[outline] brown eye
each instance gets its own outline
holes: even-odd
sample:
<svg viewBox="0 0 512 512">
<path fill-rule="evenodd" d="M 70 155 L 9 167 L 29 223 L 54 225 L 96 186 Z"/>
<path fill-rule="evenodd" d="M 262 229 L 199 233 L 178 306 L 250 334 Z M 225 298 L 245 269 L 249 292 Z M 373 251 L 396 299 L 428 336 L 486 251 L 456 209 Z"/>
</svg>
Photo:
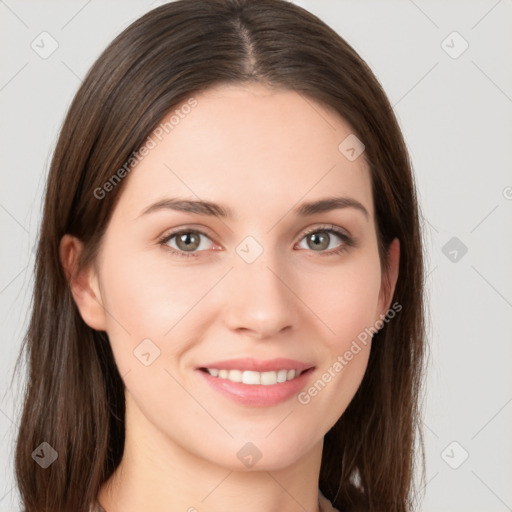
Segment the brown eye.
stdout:
<svg viewBox="0 0 512 512">
<path fill-rule="evenodd" d="M 183 230 L 166 235 L 159 243 L 164 246 L 173 253 L 180 256 L 198 256 L 197 252 L 202 252 L 211 246 L 211 240 L 206 234 L 200 231 L 188 229 L 189 230 Z M 205 239 L 210 240 L 210 244 L 202 241 L 202 237 Z"/>
<path fill-rule="evenodd" d="M 326 231 L 318 231 L 308 235 L 307 238 L 308 242 L 308 246 L 312 249 L 326 250 L 329 245 L 330 238 Z"/>
<path fill-rule="evenodd" d="M 312 250 L 314 252 L 318 252 L 326 255 L 339 253 L 348 247 L 354 245 L 350 237 L 347 235 L 336 229 L 330 228 L 319 228 L 306 232 L 303 236 L 302 240 L 306 240 L 307 247 L 303 247 L 303 248 Z M 342 242 L 335 245 L 330 245 L 336 242 L 336 238 Z"/>
<path fill-rule="evenodd" d="M 185 251 L 191 251 L 195 250 L 199 247 L 200 243 L 200 235 L 194 232 L 187 232 L 176 235 L 176 244 L 179 249 Z"/>
</svg>

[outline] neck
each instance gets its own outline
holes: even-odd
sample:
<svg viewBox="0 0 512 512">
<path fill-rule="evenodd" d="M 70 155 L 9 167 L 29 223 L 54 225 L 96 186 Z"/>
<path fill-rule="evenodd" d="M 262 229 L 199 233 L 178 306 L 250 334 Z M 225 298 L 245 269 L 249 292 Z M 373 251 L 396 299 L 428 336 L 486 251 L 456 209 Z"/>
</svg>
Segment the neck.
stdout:
<svg viewBox="0 0 512 512">
<path fill-rule="evenodd" d="M 108 512 L 133 512 L 143 510 L 154 512 L 167 512 L 172 509 L 190 512 L 229 512 L 233 511 L 255 512 L 268 511 L 295 512 L 299 510 L 315 512 L 320 512 L 318 501 L 318 487 L 322 450 L 322 442 L 316 445 L 300 459 L 286 467 L 265 467 L 258 462 L 259 470 L 254 468 L 245 471 L 221 466 L 188 451 L 157 429 L 147 420 L 129 398 L 128 392 L 126 412 L 126 434 L 123 459 L 111 478 L 101 487 L 98 497 L 99 504 Z"/>
</svg>

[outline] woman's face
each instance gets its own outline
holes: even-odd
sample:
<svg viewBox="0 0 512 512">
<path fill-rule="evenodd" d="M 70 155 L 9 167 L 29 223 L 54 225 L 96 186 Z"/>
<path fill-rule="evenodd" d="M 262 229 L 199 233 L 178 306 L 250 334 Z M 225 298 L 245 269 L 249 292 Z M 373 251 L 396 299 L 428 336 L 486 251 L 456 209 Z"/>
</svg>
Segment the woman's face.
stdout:
<svg viewBox="0 0 512 512">
<path fill-rule="evenodd" d="M 143 441 L 180 449 L 211 462 L 235 469 L 250 468 L 254 459 L 259 470 L 285 467 L 317 446 L 353 398 L 367 366 L 371 337 L 365 329 L 378 325 L 389 306 L 390 295 L 385 295 L 377 244 L 370 174 L 359 144 L 352 136 L 351 127 L 337 115 L 293 91 L 273 91 L 260 85 L 242 86 L 219 86 L 199 95 L 186 107 L 177 107 L 161 122 L 174 121 L 155 130 L 141 160 L 129 174 L 103 240 L 90 281 L 98 311 L 94 319 L 83 317 L 93 327 L 106 331 L 127 390 L 128 428 L 154 434 Z M 322 202 L 340 197 L 337 207 Z M 306 370 L 298 377 L 288 370 Z M 206 207 L 200 201 L 219 205 Z"/>
</svg>

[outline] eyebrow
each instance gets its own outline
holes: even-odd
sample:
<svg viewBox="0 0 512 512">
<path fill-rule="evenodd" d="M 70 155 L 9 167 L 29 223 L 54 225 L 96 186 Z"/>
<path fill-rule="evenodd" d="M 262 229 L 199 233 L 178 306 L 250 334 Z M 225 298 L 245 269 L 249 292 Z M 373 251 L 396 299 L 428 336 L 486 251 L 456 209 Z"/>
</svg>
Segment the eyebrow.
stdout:
<svg viewBox="0 0 512 512">
<path fill-rule="evenodd" d="M 155 203 L 144 209 L 138 217 L 157 211 L 170 209 L 176 211 L 227 219 L 235 217 L 233 210 L 223 205 L 204 200 L 188 200 L 176 198 L 166 198 Z M 294 209 L 293 211 L 296 216 L 305 217 L 338 209 L 352 208 L 363 213 L 367 220 L 370 217 L 368 211 L 363 204 L 353 198 L 345 197 L 334 197 L 321 199 L 315 201 L 303 203 Z"/>
</svg>

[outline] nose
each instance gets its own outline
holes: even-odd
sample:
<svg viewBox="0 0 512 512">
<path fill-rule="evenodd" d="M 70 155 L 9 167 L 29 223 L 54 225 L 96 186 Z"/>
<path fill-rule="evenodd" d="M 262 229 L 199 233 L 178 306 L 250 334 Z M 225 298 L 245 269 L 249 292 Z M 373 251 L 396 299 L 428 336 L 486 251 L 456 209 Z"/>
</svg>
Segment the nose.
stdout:
<svg viewBox="0 0 512 512">
<path fill-rule="evenodd" d="M 222 313 L 225 323 L 230 330 L 258 339 L 267 339 L 274 338 L 284 332 L 296 327 L 299 313 L 297 299 L 293 292 L 293 280 L 289 272 L 287 272 L 273 259 L 266 257 L 264 252 L 255 262 L 248 263 L 235 256 L 233 268 L 222 291 Z"/>
</svg>

